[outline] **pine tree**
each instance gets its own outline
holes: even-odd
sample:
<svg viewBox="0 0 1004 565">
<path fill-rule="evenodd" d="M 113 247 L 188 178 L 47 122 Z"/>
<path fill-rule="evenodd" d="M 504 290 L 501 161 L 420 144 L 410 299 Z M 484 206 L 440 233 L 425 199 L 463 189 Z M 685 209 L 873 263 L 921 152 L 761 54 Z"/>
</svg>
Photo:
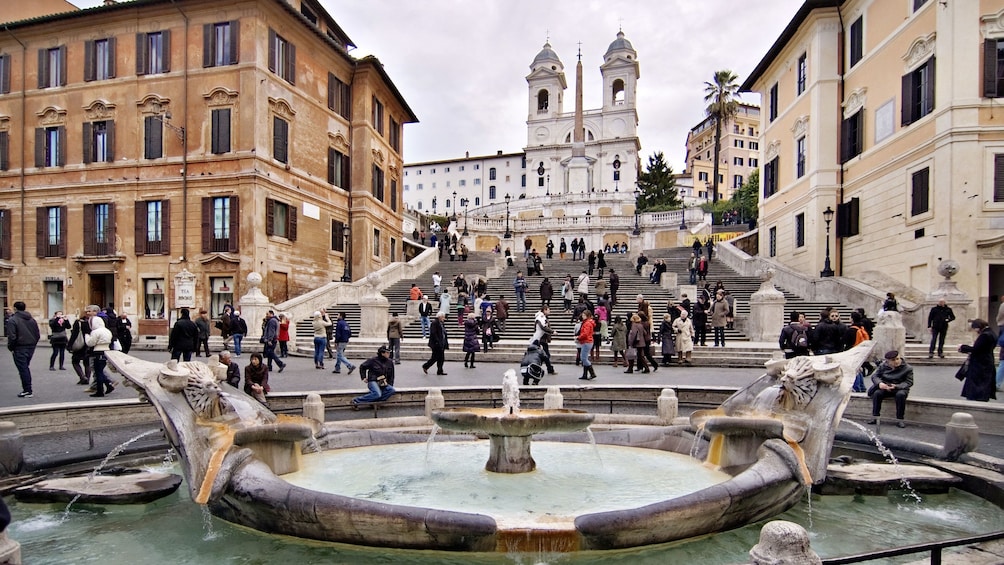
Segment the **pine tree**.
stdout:
<svg viewBox="0 0 1004 565">
<path fill-rule="evenodd" d="M 680 208 L 682 204 L 675 182 L 675 178 L 672 168 L 666 163 L 663 152 L 657 152 L 649 157 L 646 170 L 639 175 L 638 186 L 640 192 L 637 203 L 639 211 L 666 210 Z"/>
</svg>

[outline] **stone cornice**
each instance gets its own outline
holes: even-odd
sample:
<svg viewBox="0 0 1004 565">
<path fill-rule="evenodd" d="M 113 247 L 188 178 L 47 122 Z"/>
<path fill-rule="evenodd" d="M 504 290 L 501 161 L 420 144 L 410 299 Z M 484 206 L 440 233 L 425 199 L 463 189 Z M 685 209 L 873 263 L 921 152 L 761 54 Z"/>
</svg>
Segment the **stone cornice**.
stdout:
<svg viewBox="0 0 1004 565">
<path fill-rule="evenodd" d="M 96 99 L 90 104 L 84 107 L 85 116 L 88 121 L 97 121 L 110 119 L 114 118 L 116 106 L 102 99 Z"/>
<path fill-rule="evenodd" d="M 852 116 L 865 106 L 866 100 L 867 87 L 860 87 L 852 91 L 843 104 L 843 114 L 844 118 Z"/>
<path fill-rule="evenodd" d="M 49 106 L 37 113 L 40 126 L 50 126 L 65 125 L 67 113 L 65 109 L 54 106 Z"/>
<path fill-rule="evenodd" d="M 288 121 L 292 120 L 296 113 L 286 100 L 269 97 L 268 100 L 270 110 L 279 117 Z"/>
<path fill-rule="evenodd" d="M 933 32 L 925 37 L 919 37 L 913 41 L 907 51 L 903 56 L 906 71 L 912 71 L 922 63 L 931 57 L 935 51 L 935 46 L 936 32 Z"/>
<path fill-rule="evenodd" d="M 981 34 L 984 39 L 997 39 L 1004 38 L 1004 8 L 1003 8 L 995 14 L 985 15 L 981 17 Z"/>
<path fill-rule="evenodd" d="M 170 99 L 156 94 L 150 94 L 136 102 L 142 114 L 155 115 L 161 115 L 165 113 L 170 103 Z"/>
<path fill-rule="evenodd" d="M 227 89 L 223 87 L 217 87 L 203 95 L 208 106 L 232 106 L 236 105 L 238 98 L 238 92 Z"/>
</svg>

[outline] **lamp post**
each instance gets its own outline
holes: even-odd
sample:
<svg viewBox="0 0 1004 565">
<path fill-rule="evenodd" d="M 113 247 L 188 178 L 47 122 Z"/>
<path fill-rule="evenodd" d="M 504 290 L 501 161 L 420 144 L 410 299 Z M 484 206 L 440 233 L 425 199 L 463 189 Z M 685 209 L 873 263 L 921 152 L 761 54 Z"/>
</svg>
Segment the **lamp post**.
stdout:
<svg viewBox="0 0 1004 565">
<path fill-rule="evenodd" d="M 635 205 L 634 216 L 635 224 L 633 232 L 633 235 L 638 236 L 640 235 L 639 218 L 638 207 L 638 203 L 640 196 L 640 190 L 636 187 L 634 191 L 635 199 Z"/>
<path fill-rule="evenodd" d="M 469 199 L 465 198 L 461 198 L 461 204 L 464 208 L 465 216 L 465 223 L 464 230 L 462 234 L 464 237 L 469 236 L 468 225 L 468 209 Z"/>
<path fill-rule="evenodd" d="M 682 212 L 681 223 L 679 229 L 682 231 L 687 230 L 686 217 L 686 204 L 684 199 L 682 209 L 681 207 Z"/>
<path fill-rule="evenodd" d="M 456 201 L 457 193 L 455 190 L 452 194 L 453 196 L 452 204 L 453 208 L 452 221 L 456 222 L 457 218 L 456 213 Z"/>
<path fill-rule="evenodd" d="M 826 226 L 826 240 L 825 253 L 824 268 L 819 275 L 822 277 L 833 277 L 835 272 L 831 269 L 830 254 L 830 239 L 829 235 L 830 231 L 830 224 L 833 218 L 834 212 L 829 205 L 823 212 L 823 215 Z"/>
<path fill-rule="evenodd" d="M 509 222 L 510 214 L 509 205 L 511 197 L 507 192 L 504 198 L 506 205 L 506 228 L 503 237 L 504 239 L 508 239 L 512 238 L 512 234 L 509 227 Z"/>
<path fill-rule="evenodd" d="M 352 282 L 351 269 L 350 236 L 350 227 L 346 224 L 343 228 L 343 234 L 344 266 L 343 274 L 341 278 L 342 282 Z"/>
<path fill-rule="evenodd" d="M 550 175 L 548 174 L 547 173 L 546 180 L 547 185 L 546 190 L 546 195 L 549 196 L 550 196 L 549 187 Z"/>
</svg>

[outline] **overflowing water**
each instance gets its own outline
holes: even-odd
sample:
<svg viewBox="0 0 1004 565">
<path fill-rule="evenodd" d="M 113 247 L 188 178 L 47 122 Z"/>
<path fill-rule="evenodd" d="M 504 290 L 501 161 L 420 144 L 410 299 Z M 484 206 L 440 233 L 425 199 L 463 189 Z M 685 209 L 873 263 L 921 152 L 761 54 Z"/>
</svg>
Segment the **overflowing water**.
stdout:
<svg viewBox="0 0 1004 565">
<path fill-rule="evenodd" d="M 861 424 L 847 419 L 841 419 L 841 421 L 848 423 L 862 431 L 866 434 L 886 460 L 900 476 L 900 483 L 904 488 L 903 497 L 911 499 L 918 504 L 923 501 L 919 494 L 912 487 L 897 459 L 890 449 L 885 446 L 877 435 L 868 428 Z"/>
<path fill-rule="evenodd" d="M 520 410 L 519 387 L 519 383 L 516 376 L 515 370 L 510 369 L 505 372 L 503 379 L 502 388 L 503 409 L 509 414 L 518 415 Z"/>
<path fill-rule="evenodd" d="M 151 434 L 160 432 L 160 429 L 152 429 L 141 433 L 115 447 L 107 455 L 94 469 L 88 476 L 87 482 L 92 482 L 94 479 L 105 466 L 122 452 L 126 448 L 133 443 Z M 73 497 L 64 509 L 62 520 L 66 520 L 69 516 L 71 508 L 76 501 L 83 495 L 80 493 Z"/>
<path fill-rule="evenodd" d="M 254 421 L 257 414 L 246 398 L 238 395 L 230 394 L 222 390 L 219 394 L 231 406 L 242 422 Z"/>
</svg>

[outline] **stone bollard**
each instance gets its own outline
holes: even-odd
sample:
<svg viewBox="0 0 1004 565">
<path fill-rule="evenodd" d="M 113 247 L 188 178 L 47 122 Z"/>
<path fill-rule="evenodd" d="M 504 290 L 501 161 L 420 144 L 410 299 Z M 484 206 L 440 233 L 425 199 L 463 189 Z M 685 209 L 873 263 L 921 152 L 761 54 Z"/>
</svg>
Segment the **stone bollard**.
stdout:
<svg viewBox="0 0 1004 565">
<path fill-rule="evenodd" d="M 431 418 L 431 413 L 435 410 L 445 408 L 445 401 L 440 388 L 430 388 L 425 400 L 425 415 L 427 418 Z"/>
<path fill-rule="evenodd" d="M 678 408 L 679 402 L 674 389 L 667 388 L 662 390 L 660 396 L 657 401 L 657 411 L 659 419 L 668 424 L 672 422 L 678 415 Z"/>
<path fill-rule="evenodd" d="M 303 417 L 318 422 L 319 424 L 323 424 L 325 420 L 325 406 L 319 394 L 315 393 L 309 393 L 306 397 L 303 404 Z"/>
<path fill-rule="evenodd" d="M 759 542 L 749 551 L 752 565 L 818 565 L 822 563 L 820 558 L 810 547 L 808 532 L 801 526 L 789 521 L 776 520 L 765 524 L 760 533 Z"/>
<path fill-rule="evenodd" d="M 8 421 L 0 421 L 0 476 L 6 476 L 19 474 L 23 467 L 24 460 L 23 451 L 24 445 L 23 438 L 15 423 Z"/>
<path fill-rule="evenodd" d="M 766 269 L 757 272 L 762 281 L 759 290 L 752 294 L 749 301 L 750 311 L 746 329 L 746 333 L 750 340 L 756 342 L 770 342 L 776 340 L 780 329 L 785 326 L 784 309 L 786 300 L 782 292 L 778 291 L 773 284 L 772 279 L 774 273 L 773 269 Z"/>
<path fill-rule="evenodd" d="M 548 387 L 544 397 L 544 409 L 546 410 L 563 409 L 563 396 L 558 386 L 552 386 Z"/>
<path fill-rule="evenodd" d="M 940 457 L 949 461 L 957 461 L 962 454 L 976 450 L 979 440 L 979 429 L 972 415 L 964 412 L 956 412 L 952 416 L 945 429 L 946 433 L 943 451 Z"/>
<path fill-rule="evenodd" d="M 880 362 L 886 352 L 894 350 L 904 353 L 906 344 L 906 331 L 902 321 L 902 315 L 895 311 L 883 311 L 878 314 L 877 323 L 873 332 L 873 340 L 875 344 L 869 359 Z"/>
</svg>

